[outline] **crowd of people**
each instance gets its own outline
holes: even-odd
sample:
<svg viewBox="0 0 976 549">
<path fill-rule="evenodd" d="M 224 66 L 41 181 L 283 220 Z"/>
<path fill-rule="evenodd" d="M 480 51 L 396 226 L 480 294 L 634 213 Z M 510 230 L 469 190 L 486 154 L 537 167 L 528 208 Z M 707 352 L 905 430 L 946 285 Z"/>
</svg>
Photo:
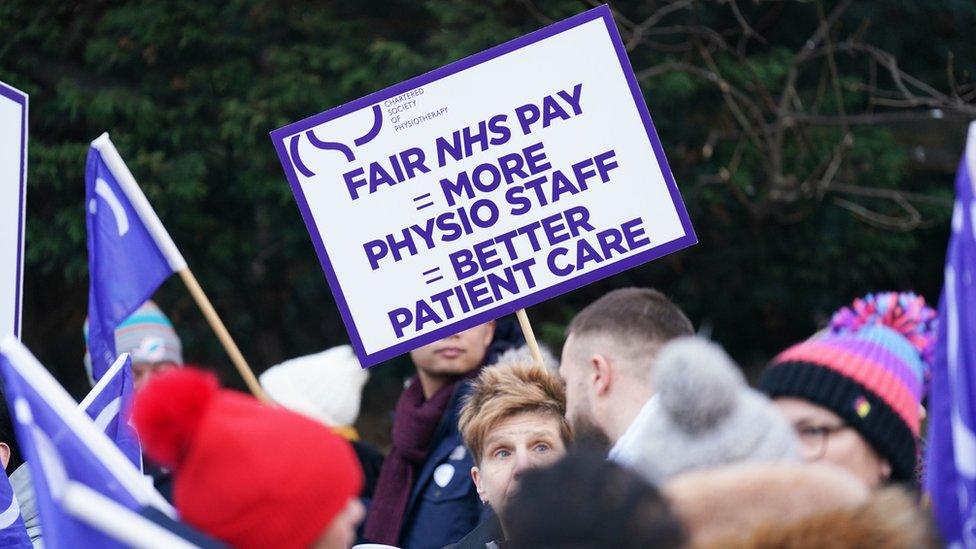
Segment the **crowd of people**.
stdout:
<svg viewBox="0 0 976 549">
<path fill-rule="evenodd" d="M 871 294 L 839 309 L 826 328 L 776 355 L 753 388 L 722 347 L 697 335 L 689 318 L 661 292 L 643 287 L 614 290 L 578 312 L 569 324 L 558 362 L 548 351 L 540 364 L 513 333 L 498 333 L 492 321 L 411 351 L 415 371 L 395 404 L 390 449 L 385 456 L 359 436 L 354 426 L 368 375 L 347 345 L 282 363 L 263 373 L 260 381 L 275 405 L 220 387 L 212 372 L 184 366 L 177 331 L 155 304 L 149 302 L 121 326 L 115 338 L 119 352 L 131 352 L 138 390 L 131 416 L 147 457 L 147 471 L 187 524 L 220 544 L 236 547 L 399 548 L 409 549 L 723 547 L 935 547 L 938 542 L 919 483 L 925 388 L 934 345 L 935 312 L 913 293 Z M 0 459 L 8 469 L 33 540 L 43 539 L 12 437 L 0 428 Z"/>
</svg>

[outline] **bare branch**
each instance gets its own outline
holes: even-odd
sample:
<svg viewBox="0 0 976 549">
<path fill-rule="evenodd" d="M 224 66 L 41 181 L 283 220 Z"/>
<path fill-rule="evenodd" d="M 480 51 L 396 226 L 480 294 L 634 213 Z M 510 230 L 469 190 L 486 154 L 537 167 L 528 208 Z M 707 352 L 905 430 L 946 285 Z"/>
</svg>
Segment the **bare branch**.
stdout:
<svg viewBox="0 0 976 549">
<path fill-rule="evenodd" d="M 905 122 L 936 119 L 941 119 L 945 115 L 939 109 L 926 109 L 928 110 L 914 111 L 870 112 L 847 115 L 842 121 L 840 115 L 818 115 L 798 113 L 791 116 L 797 123 L 818 126 L 842 126 L 845 122 L 849 125 L 879 125 L 897 122 Z"/>
<path fill-rule="evenodd" d="M 913 211 L 908 211 L 908 217 L 898 217 L 882 214 L 850 201 L 835 196 L 832 201 L 838 206 L 852 213 L 855 217 L 869 225 L 885 230 L 891 230 L 903 232 L 908 232 L 921 227 L 925 225 L 922 220 L 917 214 L 917 210 Z"/>
<path fill-rule="evenodd" d="M 649 17 L 633 28 L 631 35 L 626 44 L 626 50 L 631 51 L 640 43 L 648 29 L 657 25 L 663 18 L 672 13 L 691 7 L 693 1 L 689 0 L 679 0 L 675 2 L 664 6 L 656 11 Z"/>
<path fill-rule="evenodd" d="M 538 20 L 544 24 L 548 25 L 553 23 L 556 21 L 551 18 L 545 15 L 535 4 L 532 0 L 520 0 L 520 3 Z"/>
<path fill-rule="evenodd" d="M 874 198 L 882 198 L 892 200 L 898 200 L 902 199 L 914 202 L 938 206 L 942 207 L 946 209 L 951 209 L 953 203 L 952 199 L 945 197 L 927 195 L 906 191 L 891 189 L 871 187 L 866 187 L 844 183 L 836 183 L 830 188 L 833 191 L 858 196 Z"/>
<path fill-rule="evenodd" d="M 744 54 L 745 47 L 749 38 L 754 38 L 758 41 L 764 44 L 768 43 L 765 38 L 753 29 L 745 19 L 740 10 L 735 0 L 727 0 L 731 8 L 733 13 L 743 32 L 736 50 L 740 55 Z"/>
<path fill-rule="evenodd" d="M 625 27 L 628 31 L 634 28 L 637 25 L 617 10 L 611 7 L 611 11 L 615 22 L 620 26 Z M 606 2 L 599 0 L 585 0 L 592 7 L 598 7 L 603 6 Z"/>
<path fill-rule="evenodd" d="M 950 50 L 947 55 L 947 67 L 946 65 L 947 78 L 949 85 L 950 91 L 954 99 L 959 99 L 959 94 L 954 71 L 954 53 Z"/>
<path fill-rule="evenodd" d="M 756 130 L 755 123 L 762 124 L 764 120 L 760 107 L 747 95 L 738 90 L 721 76 L 717 65 L 709 52 L 699 45 L 699 52 L 711 73 L 718 77 L 718 86 L 728 107 L 739 124 L 749 137 L 761 151 L 764 147 L 764 140 Z M 739 102 L 744 105 L 756 122 L 751 124 Z"/>
<path fill-rule="evenodd" d="M 835 95 L 835 98 L 843 132 L 849 135 L 849 127 L 846 120 L 846 116 L 842 93 L 840 87 L 840 80 L 834 55 L 834 51 L 829 30 L 824 36 L 824 41 L 827 52 L 826 56 Z M 822 25 L 826 24 L 826 19 L 824 15 L 823 8 L 821 1 L 817 0 L 816 4 L 818 16 Z"/>
<path fill-rule="evenodd" d="M 802 51 L 811 52 L 819 46 L 820 42 L 824 41 L 828 36 L 831 29 L 845 12 L 851 4 L 852 0 L 843 0 L 832 10 L 829 16 L 820 19 L 820 25 L 815 33 L 811 37 L 805 45 Z"/>
<path fill-rule="evenodd" d="M 823 197 L 837 173 L 846 154 L 854 143 L 854 138 L 850 133 L 846 133 L 843 138 L 834 148 L 830 158 L 827 162 L 821 164 L 822 168 L 818 167 L 801 185 L 801 189 L 805 190 L 810 195 L 816 196 L 819 199 Z M 815 175 L 822 170 L 822 173 L 815 183 L 814 181 Z"/>
<path fill-rule="evenodd" d="M 638 80 L 647 80 L 668 73 L 678 71 L 700 77 L 714 84 L 724 93 L 729 93 L 735 96 L 740 101 L 752 103 L 752 101 L 746 93 L 733 86 L 726 81 L 717 73 L 707 69 L 683 62 L 668 62 L 646 68 L 636 73 Z M 761 113 L 755 104 L 751 104 L 755 110 L 755 114 L 761 118 Z"/>
<path fill-rule="evenodd" d="M 826 18 L 822 18 L 817 29 L 795 56 L 788 71 L 781 96 L 775 112 L 776 120 L 773 127 L 770 150 L 771 175 L 775 178 L 782 175 L 783 164 L 782 151 L 784 143 L 785 132 L 789 126 L 785 123 L 790 115 L 789 107 L 792 95 L 796 93 L 795 87 L 800 71 L 800 67 L 817 49 L 820 43 L 829 32 L 831 27 L 849 7 L 851 0 L 842 0 Z"/>
<path fill-rule="evenodd" d="M 701 149 L 701 159 L 723 162 L 716 174 L 699 176 L 699 185 L 721 184 L 756 221 L 772 216 L 779 221 L 798 221 L 815 210 L 829 193 L 833 202 L 868 224 L 894 230 L 910 230 L 927 225 L 915 204 L 945 207 L 945 199 L 907 192 L 853 185 L 855 173 L 848 154 L 854 142 L 852 128 L 942 118 L 948 110 L 976 117 L 976 82 L 956 83 L 952 56 L 946 67 L 949 89 L 946 93 L 903 70 L 893 54 L 860 41 L 870 23 L 864 18 L 846 38 L 836 36 L 840 21 L 854 0 L 839 0 L 827 13 L 823 0 L 814 0 L 817 25 L 807 40 L 794 52 L 785 73 L 772 90 L 768 74 L 761 74 L 753 59 L 745 55 L 745 47 L 753 37 L 765 43 L 755 28 L 769 29 L 777 23 L 781 8 L 758 14 L 758 28 L 747 19 L 735 0 L 710 0 L 718 4 L 728 4 L 738 25 L 728 29 L 717 29 L 698 24 L 701 7 L 708 1 L 676 0 L 664 3 L 632 29 L 625 43 L 630 51 L 642 46 L 665 56 L 666 61 L 637 71 L 642 81 L 679 71 L 717 87 L 723 98 L 722 120 L 711 128 Z M 760 163 L 756 179 L 761 190 L 754 192 L 734 177 L 744 157 Z M 813 129 L 837 127 L 843 137 L 827 154 L 815 145 Z M 899 208 L 904 215 L 890 216 L 837 194 L 884 201 Z M 838 62 L 841 55 L 867 61 L 862 75 L 853 65 Z M 735 142 L 729 160 L 716 158 L 721 142 Z M 867 95 L 854 113 L 850 113 L 852 92 Z M 818 155 L 816 166 L 810 170 L 810 155 Z M 820 71 L 812 91 L 807 82 Z M 671 16 L 674 24 L 660 24 Z"/>
<path fill-rule="evenodd" d="M 702 38 L 722 49 L 731 52 L 733 51 L 722 35 L 713 29 L 704 26 L 692 25 L 671 25 L 651 28 L 644 30 L 645 36 L 680 35 Z"/>
</svg>

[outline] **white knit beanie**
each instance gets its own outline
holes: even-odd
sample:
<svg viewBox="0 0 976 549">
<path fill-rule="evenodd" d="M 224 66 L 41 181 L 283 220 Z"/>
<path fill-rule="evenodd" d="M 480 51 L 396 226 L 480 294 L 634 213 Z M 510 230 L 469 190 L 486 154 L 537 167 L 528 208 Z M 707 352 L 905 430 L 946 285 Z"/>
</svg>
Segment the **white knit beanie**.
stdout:
<svg viewBox="0 0 976 549">
<path fill-rule="evenodd" d="M 700 338 L 689 337 L 676 340 L 664 347 L 658 356 L 651 374 L 656 392 L 651 415 L 644 431 L 643 450 L 640 460 L 633 466 L 650 479 L 659 481 L 688 470 L 747 461 L 772 461 L 795 458 L 797 442 L 793 429 L 768 398 L 747 386 L 740 370 L 719 346 Z"/>
<path fill-rule="evenodd" d="M 261 384 L 273 400 L 285 407 L 308 416 L 330 427 L 346 427 L 355 424 L 359 414 L 362 390 L 369 377 L 368 371 L 363 368 L 349 345 L 343 345 L 314 354 L 288 360 L 270 368 L 259 376 Z"/>
</svg>

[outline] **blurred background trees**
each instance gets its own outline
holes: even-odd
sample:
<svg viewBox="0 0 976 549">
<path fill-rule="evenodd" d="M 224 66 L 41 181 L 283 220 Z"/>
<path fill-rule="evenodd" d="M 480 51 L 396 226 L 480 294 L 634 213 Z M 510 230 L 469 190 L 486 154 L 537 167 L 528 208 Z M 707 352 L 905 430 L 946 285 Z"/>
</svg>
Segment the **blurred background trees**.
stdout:
<svg viewBox="0 0 976 549">
<path fill-rule="evenodd" d="M 260 371 L 281 360 L 345 342 L 347 337 L 268 136 L 271 130 L 497 44 L 598 4 L 577 0 L 442 0 L 373 2 L 211 1 L 138 2 L 9 0 L 0 5 L 0 78 L 31 94 L 24 340 L 76 396 L 84 395 L 82 324 L 87 305 L 83 170 L 88 141 L 107 130 L 254 367 Z M 629 285 L 655 286 L 672 296 L 701 328 L 726 347 L 751 373 L 780 348 L 811 333 L 839 306 L 872 289 L 914 289 L 935 303 L 940 292 L 954 177 L 967 121 L 976 117 L 976 5 L 967 0 L 788 1 L 728 0 L 619 1 L 610 4 L 701 243 L 693 248 L 532 308 L 529 313 L 543 339 L 558 351 L 564 325 L 572 313 L 609 289 Z M 241 384 L 181 283 L 173 279 L 156 296 L 183 338 L 188 361 L 217 366 L 230 384 Z M 394 391 L 408 366 L 402 359 L 374 370 L 377 381 Z"/>
</svg>

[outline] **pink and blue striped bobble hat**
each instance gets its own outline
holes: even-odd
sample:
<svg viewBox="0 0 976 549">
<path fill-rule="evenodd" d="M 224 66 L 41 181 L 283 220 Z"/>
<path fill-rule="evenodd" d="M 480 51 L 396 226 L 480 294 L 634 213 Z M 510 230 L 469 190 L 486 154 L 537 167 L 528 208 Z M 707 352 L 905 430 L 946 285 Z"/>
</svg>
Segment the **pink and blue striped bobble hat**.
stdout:
<svg viewBox="0 0 976 549">
<path fill-rule="evenodd" d="M 792 346 L 775 357 L 760 379 L 759 388 L 771 397 L 797 397 L 830 409 L 856 430 L 891 464 L 894 480 L 913 480 L 916 470 L 921 418 L 921 403 L 925 394 L 936 338 L 936 312 L 927 306 L 923 297 L 910 293 L 887 292 L 868 295 L 835 312 L 828 328 L 807 340 Z"/>
</svg>

